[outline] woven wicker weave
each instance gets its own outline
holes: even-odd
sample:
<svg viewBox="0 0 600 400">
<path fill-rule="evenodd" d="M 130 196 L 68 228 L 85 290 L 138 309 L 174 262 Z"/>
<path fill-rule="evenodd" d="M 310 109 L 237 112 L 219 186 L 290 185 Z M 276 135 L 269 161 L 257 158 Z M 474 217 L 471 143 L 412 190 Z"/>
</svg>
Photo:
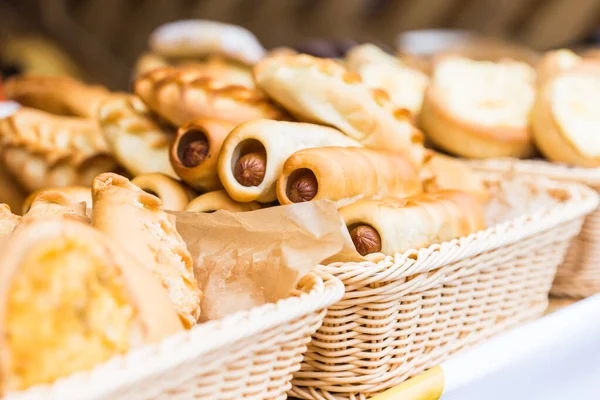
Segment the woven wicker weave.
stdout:
<svg viewBox="0 0 600 400">
<path fill-rule="evenodd" d="M 562 265 L 559 266 L 551 291 L 552 295 L 579 298 L 587 297 L 600 292 L 600 207 L 586 217 L 581 233 L 573 240 Z M 600 193 L 600 168 L 586 168 L 572 167 L 540 160 L 495 159 L 482 161 L 468 161 L 474 168 L 483 171 L 506 173 L 510 176 L 519 175 L 545 176 L 555 180 L 576 182 L 584 184 L 593 188 Z"/>
<path fill-rule="evenodd" d="M 393 386 L 439 363 L 455 352 L 482 340 L 498 332 L 542 315 L 547 306 L 549 290 L 558 264 L 562 261 L 570 241 L 579 232 L 585 215 L 598 205 L 598 196 L 591 189 L 579 184 L 553 182 L 542 179 L 537 182 L 520 180 L 521 190 L 516 193 L 505 193 L 513 204 L 521 204 L 523 208 L 499 220 L 493 227 L 461 239 L 368 262 L 354 263 L 337 263 L 321 268 L 341 279 L 347 288 L 343 299 L 330 308 L 322 326 L 314 335 L 300 371 L 294 375 L 292 396 L 308 399 L 364 399 Z M 562 200 L 551 207 L 539 206 L 522 194 L 543 191 Z"/>
<path fill-rule="evenodd" d="M 47 400 L 102 399 L 121 400 L 170 398 L 177 399 L 285 399 L 293 373 L 298 370 L 311 335 L 321 324 L 327 307 L 341 299 L 344 289 L 340 281 L 322 272 L 308 274 L 300 283 L 294 297 L 230 316 L 220 321 L 215 321 L 200 325 L 192 330 L 169 338 L 155 346 L 149 346 L 122 357 L 117 357 L 89 372 L 80 373 L 59 381 L 51 386 L 33 388 L 27 391 L 6 396 L 4 400 L 43 399 Z"/>
</svg>

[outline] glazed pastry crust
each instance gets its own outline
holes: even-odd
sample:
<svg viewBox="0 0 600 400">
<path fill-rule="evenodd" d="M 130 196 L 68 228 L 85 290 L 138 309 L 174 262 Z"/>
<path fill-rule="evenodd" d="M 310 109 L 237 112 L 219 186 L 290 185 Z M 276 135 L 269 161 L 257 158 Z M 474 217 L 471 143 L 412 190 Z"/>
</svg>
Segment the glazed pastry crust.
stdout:
<svg viewBox="0 0 600 400">
<path fill-rule="evenodd" d="M 474 108 L 470 110 L 471 115 L 464 115 L 465 109 L 460 113 L 454 112 L 447 96 L 434 75 L 431 83 L 426 91 L 420 116 L 420 124 L 431 141 L 444 150 L 459 156 L 474 158 L 512 157 L 526 158 L 532 156 L 535 152 L 532 139 L 528 129 L 527 116 L 530 110 L 529 105 L 519 110 L 523 117 L 523 121 L 516 122 L 510 121 L 491 123 L 485 123 L 472 119 L 475 114 L 483 115 Z M 502 86 L 521 87 L 523 94 L 527 93 L 528 98 L 523 100 L 522 104 L 529 103 L 529 97 L 533 98 L 533 79 L 520 81 L 507 73 L 502 77 L 503 81 L 496 84 L 497 90 L 507 92 Z M 488 100 L 495 109 L 498 98 L 482 98 L 485 94 L 473 94 L 459 85 L 460 79 L 456 78 L 450 89 L 464 98 L 468 96 L 481 96 L 468 98 L 469 101 L 476 102 L 482 110 L 486 108 Z M 488 68 L 490 72 L 503 68 L 502 63 L 481 62 L 469 61 L 477 68 Z M 485 87 L 485 82 L 466 82 L 467 79 L 474 79 L 464 70 L 464 84 L 472 88 Z M 505 95 L 501 100 L 503 104 L 511 102 L 515 99 Z M 518 68 L 524 70 L 530 67 L 518 63 Z M 454 57 L 447 57 L 448 62 L 454 62 Z M 510 63 L 505 68 L 512 68 Z M 446 61 L 442 60 L 438 67 Z M 462 58 L 458 60 L 465 63 Z M 485 114 L 490 115 L 492 111 Z M 484 67 L 479 65 L 483 63 Z"/>
<path fill-rule="evenodd" d="M 22 209 L 22 213 L 25 214 L 30 210 L 31 206 L 38 196 L 42 195 L 47 191 L 57 192 L 69 199 L 71 203 L 85 203 L 85 208 L 91 210 L 92 202 L 91 190 L 89 187 L 77 186 L 70 186 L 72 187 L 56 188 L 50 188 L 36 191 L 30 194 L 23 203 Z M 87 216 L 91 216 L 91 213 Z"/>
<path fill-rule="evenodd" d="M 261 208 L 260 204 L 256 202 L 249 202 L 245 203 L 237 202 L 230 198 L 225 190 L 219 190 L 206 193 L 199 196 L 194 199 L 185 207 L 185 211 L 196 212 L 211 212 L 220 210 L 224 210 L 232 212 L 241 212 L 257 210 Z"/>
<path fill-rule="evenodd" d="M 79 185 L 89 186 L 94 176 L 100 173 L 114 169 L 117 165 L 108 153 L 108 149 L 96 123 L 90 120 L 79 118 L 54 116 L 45 112 L 22 107 L 17 113 L 0 120 L 0 147 L 5 165 L 14 176 L 27 190 L 32 191 L 48 187 L 59 187 Z"/>
<path fill-rule="evenodd" d="M 237 126 L 228 136 L 223 143 L 218 165 L 219 176 L 224 187 L 232 199 L 241 202 L 257 201 L 263 203 L 267 203 L 276 200 L 276 182 L 282 170 L 285 160 L 296 151 L 306 148 L 330 146 L 347 147 L 361 147 L 359 143 L 335 129 L 313 124 L 266 120 L 255 120 Z M 236 179 L 234 175 L 235 164 L 246 152 L 255 150 L 256 145 L 262 146 L 266 153 L 266 166 L 263 180 L 259 185 L 247 187 L 240 184 Z"/>
<path fill-rule="evenodd" d="M 273 104 L 259 91 L 238 85 L 231 85 L 209 77 L 202 73 L 186 67 L 166 67 L 150 71 L 137 79 L 134 84 L 134 91 L 146 104 L 153 111 L 173 125 L 178 127 L 190 121 L 203 118 L 211 118 L 224 120 L 236 124 L 250 120 L 263 118 L 278 119 L 288 119 L 287 114 Z"/>
<path fill-rule="evenodd" d="M 175 133 L 169 128 L 159 125 L 142 101 L 135 96 L 124 95 L 113 95 L 99 106 L 98 120 L 107 144 L 116 160 L 133 176 L 150 173 L 161 173 L 173 177 L 177 176 L 171 165 L 169 158 L 169 147 Z"/>
<path fill-rule="evenodd" d="M 112 356 L 160 339 L 182 330 L 182 326 L 165 291 L 153 276 L 119 247 L 90 226 L 70 220 L 40 218 L 18 227 L 6 241 L 4 249 L 11 249 L 0 253 L 0 359 L 0 394 L 15 390 L 21 390 L 38 383 L 50 383 L 56 379 L 80 370 L 88 369 Z M 33 301 L 41 296 L 45 301 Z"/>
<path fill-rule="evenodd" d="M 185 243 L 176 229 L 174 216 L 164 213 L 160 199 L 143 191 L 123 177 L 112 173 L 104 173 L 95 178 L 92 187 L 93 206 L 92 225 L 116 242 L 121 243 L 130 254 L 135 257 L 160 280 L 169 292 L 172 301 L 182 321 L 186 327 L 194 326 L 200 314 L 200 302 L 201 294 L 192 271 L 192 260 Z"/>
<path fill-rule="evenodd" d="M 223 187 L 218 175 L 218 160 L 224 140 L 235 126 L 227 121 L 212 119 L 200 119 L 189 122 L 179 129 L 175 138 L 171 143 L 170 154 L 171 163 L 177 175 L 190 186 L 198 190 L 205 191 L 213 191 Z M 202 162 L 194 167 L 186 167 L 183 162 L 184 157 L 182 148 L 185 143 L 185 138 L 192 138 L 199 134 L 205 138 L 207 145 L 207 152 L 205 157 Z"/>
<path fill-rule="evenodd" d="M 336 61 L 316 58 L 306 55 L 290 55 L 266 58 L 254 68 L 254 75 L 258 86 L 300 120 L 333 126 L 368 147 L 383 149 L 396 152 L 410 153 L 418 165 L 422 160 L 423 140 L 421 132 L 411 124 L 411 114 L 406 110 L 396 109 L 386 92 L 380 89 L 371 89 L 364 85 L 359 75 L 348 71 Z"/>
<path fill-rule="evenodd" d="M 310 170 L 314 175 L 318 184 L 316 194 L 312 200 L 332 200 L 340 207 L 363 198 L 402 197 L 412 196 L 422 192 L 422 186 L 418 171 L 408 158 L 392 153 L 363 148 L 350 148 L 324 147 L 304 149 L 296 152 L 287 159 L 277 183 L 277 198 L 281 204 L 292 204 L 288 194 L 288 187 L 293 179 L 294 173 L 301 170 Z"/>
<path fill-rule="evenodd" d="M 361 200 L 340 209 L 340 213 L 348 229 L 358 225 L 368 225 L 376 229 L 381 239 L 381 253 L 391 255 L 413 249 L 417 249 L 463 236 L 485 228 L 483 206 L 478 200 L 464 192 L 450 190 L 424 194 L 406 199 L 388 198 L 376 200 L 370 199 Z"/>
<path fill-rule="evenodd" d="M 10 207 L 6 204 L 0 204 L 0 238 L 6 237 L 12 233 L 15 228 L 21 221 L 21 217 L 12 213 Z"/>
<path fill-rule="evenodd" d="M 67 77 L 38 76 L 30 75 L 9 79 L 4 86 L 4 90 L 6 97 L 18 102 L 27 107 L 35 108 L 58 115 L 79 117 L 92 119 L 96 118 L 98 106 L 110 94 L 106 88 L 99 86 L 89 86 L 80 81 Z"/>
<path fill-rule="evenodd" d="M 162 174 L 155 173 L 153 174 L 147 174 L 138 176 L 130 181 L 130 182 L 145 191 L 155 195 L 162 201 L 162 205 L 165 210 L 172 211 L 180 211 L 185 208 L 189 201 L 188 193 L 180 182 Z"/>
</svg>

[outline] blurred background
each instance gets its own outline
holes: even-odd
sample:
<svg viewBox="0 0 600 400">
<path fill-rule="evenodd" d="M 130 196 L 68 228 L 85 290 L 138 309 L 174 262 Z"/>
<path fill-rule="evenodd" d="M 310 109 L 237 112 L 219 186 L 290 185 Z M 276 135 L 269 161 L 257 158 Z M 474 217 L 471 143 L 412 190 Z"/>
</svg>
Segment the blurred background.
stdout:
<svg viewBox="0 0 600 400">
<path fill-rule="evenodd" d="M 20 68 L 20 64 L 51 54 L 54 65 L 44 67 L 68 70 L 70 74 L 106 85 L 112 89 L 126 89 L 129 84 L 132 66 L 139 55 L 147 49 L 147 39 L 151 31 L 160 24 L 179 19 L 202 18 L 238 24 L 249 29 L 256 34 L 266 48 L 289 46 L 300 48 L 314 38 L 335 39 L 347 45 L 357 42 L 374 42 L 391 51 L 418 51 L 429 43 L 429 37 L 399 34 L 421 29 L 448 29 L 473 32 L 507 41 L 521 52 L 530 52 L 525 58 L 538 51 L 561 47 L 586 50 L 596 43 L 600 24 L 600 0 L 0 0 L 0 65 L 5 76 Z"/>
</svg>

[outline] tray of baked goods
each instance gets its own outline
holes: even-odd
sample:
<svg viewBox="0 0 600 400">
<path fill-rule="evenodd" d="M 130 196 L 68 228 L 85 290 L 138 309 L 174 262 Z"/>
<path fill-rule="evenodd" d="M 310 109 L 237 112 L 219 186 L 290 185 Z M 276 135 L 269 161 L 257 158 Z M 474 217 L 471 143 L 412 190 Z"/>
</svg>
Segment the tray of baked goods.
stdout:
<svg viewBox="0 0 600 400">
<path fill-rule="evenodd" d="M 4 81 L 0 114 L 0 152 L 5 193 L 17 193 L 1 209 L 0 274 L 0 395 L 7 399 L 194 398 L 227 399 L 282 399 L 287 395 L 307 399 L 367 399 L 445 360 L 454 353 L 543 314 L 555 275 L 586 216 L 598 206 L 598 193 L 581 183 L 474 170 L 466 162 L 426 148 L 422 125 L 430 140 L 453 140 L 455 129 L 435 137 L 440 120 L 425 122 L 431 106 L 428 99 L 440 78 L 440 96 L 509 142 L 513 125 L 495 131 L 497 119 L 521 122 L 521 95 L 533 72 L 521 64 L 482 63 L 455 56 L 446 58 L 432 78 L 369 43 L 352 48 L 343 60 L 314 57 L 284 47 L 267 52 L 250 32 L 232 25 L 198 20 L 173 22 L 156 29 L 149 39 L 149 50 L 136 63 L 131 93 L 118 93 L 71 78 L 24 74 Z M 471 76 L 476 83 L 489 74 L 491 99 L 476 85 L 474 97 L 453 95 L 453 77 Z M 480 142 L 463 137 L 459 147 L 475 146 Z M 497 83 L 517 77 L 517 88 Z"/>
</svg>

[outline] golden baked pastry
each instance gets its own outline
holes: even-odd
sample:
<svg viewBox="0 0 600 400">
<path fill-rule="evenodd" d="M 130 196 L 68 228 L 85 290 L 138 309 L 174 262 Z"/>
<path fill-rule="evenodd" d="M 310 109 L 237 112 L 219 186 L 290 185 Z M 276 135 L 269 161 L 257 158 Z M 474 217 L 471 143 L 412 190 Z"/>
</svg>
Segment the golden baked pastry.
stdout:
<svg viewBox="0 0 600 400">
<path fill-rule="evenodd" d="M 104 173 L 95 178 L 92 185 L 93 208 L 92 225 L 114 241 L 121 244 L 128 253 L 135 257 L 162 282 L 167 289 L 177 312 L 185 326 L 189 328 L 195 324 L 200 314 L 200 299 L 202 294 L 193 275 L 192 260 L 185 243 L 177 231 L 174 216 L 164 212 L 160 199 L 143 191 L 123 177 L 112 173 Z"/>
<path fill-rule="evenodd" d="M 77 201 L 60 191 L 44 190 L 37 195 L 32 201 L 28 211 L 23 215 L 22 223 L 29 223 L 40 218 L 55 217 L 70 219 L 89 224 L 90 220 L 86 213 L 86 203 Z"/>
<path fill-rule="evenodd" d="M 85 208 L 91 210 L 92 202 L 91 190 L 89 187 L 77 186 L 69 186 L 71 187 L 57 188 L 49 188 L 36 191 L 30 194 L 23 203 L 22 208 L 22 213 L 25 214 L 30 210 L 32 204 L 36 199 L 39 196 L 48 191 L 59 192 L 67 198 L 73 203 L 85 203 Z M 91 216 L 91 212 L 90 214 L 87 216 Z"/>
<path fill-rule="evenodd" d="M 26 198 L 28 193 L 9 171 L 2 161 L 2 158 L 0 154 L 0 203 L 5 203 L 12 209 L 17 211 L 21 209 L 22 205 Z"/>
<path fill-rule="evenodd" d="M 184 211 L 209 213 L 220 210 L 224 210 L 232 212 L 241 212 L 257 210 L 261 208 L 260 204 L 256 202 L 249 202 L 243 203 L 234 201 L 227 193 L 225 190 L 217 190 L 219 191 L 214 191 L 203 194 L 197 197 L 187 204 Z"/>
<path fill-rule="evenodd" d="M 484 215 L 482 203 L 465 192 L 448 190 L 435 193 L 429 193 L 405 199 L 396 198 L 372 199 L 364 199 L 343 207 L 339 210 L 357 250 L 362 255 L 380 252 L 391 256 L 412 249 L 424 248 L 432 244 L 446 241 L 484 229 Z"/>
<path fill-rule="evenodd" d="M 19 111 L 6 118 L 0 119 L 0 150 L 3 161 L 9 171 L 27 190 L 32 191 L 48 187 L 59 187 L 80 185 L 90 186 L 93 178 L 100 173 L 113 170 L 117 166 L 109 154 L 107 146 L 95 121 L 82 118 L 57 116 L 41 111 L 23 107 Z"/>
<path fill-rule="evenodd" d="M 547 80 L 555 76 L 556 74 L 574 67 L 582 61 L 581 57 L 570 50 L 566 49 L 561 49 L 553 51 L 547 52 L 542 58 L 536 66 L 536 79 L 539 86 Z"/>
<path fill-rule="evenodd" d="M 21 217 L 12 213 L 11 208 L 6 204 L 0 204 L 0 238 L 6 237 L 12 233 L 15 228 L 21 221 Z"/>
<path fill-rule="evenodd" d="M 160 26 L 153 31 L 150 37 L 149 44 L 152 51 L 160 55 L 168 57 L 199 57 L 216 54 L 224 56 L 243 63 L 254 64 L 264 57 L 266 51 L 254 35 L 249 31 L 239 26 L 213 21 L 196 19 L 198 20 L 186 20 L 171 22 Z"/>
<path fill-rule="evenodd" d="M 414 117 L 420 112 L 425 91 L 429 82 L 428 76 L 416 69 L 408 67 L 397 58 L 386 53 L 378 47 L 371 43 L 353 47 L 346 55 L 345 64 L 349 70 L 358 73 L 365 85 L 371 88 L 384 89 L 389 95 L 395 107 L 408 109 Z"/>
<path fill-rule="evenodd" d="M 81 117 L 95 119 L 99 104 L 109 95 L 109 91 L 101 86 L 91 86 L 69 77 L 38 76 L 30 75 L 16 77 L 7 80 L 4 85 L 4 91 L 7 98 L 18 102 L 25 106 L 38 109 L 59 115 Z"/>
<path fill-rule="evenodd" d="M 188 67 L 166 67 L 153 70 L 139 77 L 134 84 L 134 91 L 146 104 L 151 110 L 173 125 L 178 127 L 195 119 L 208 118 L 220 119 L 236 124 L 259 118 L 284 119 L 288 118 L 285 112 L 274 105 L 260 91 L 237 85 L 231 85 L 209 77 Z"/>
<path fill-rule="evenodd" d="M 527 64 L 509 61 L 505 62 L 475 61 L 456 56 L 450 56 L 443 59 L 436 65 L 433 78 L 426 92 L 420 116 L 420 123 L 428 138 L 439 148 L 456 155 L 473 158 L 510 157 L 526 158 L 534 154 L 533 142 L 528 128 L 529 116 L 535 95 L 535 72 Z"/>
<path fill-rule="evenodd" d="M 227 137 L 222 145 L 218 165 L 218 173 L 224 188 L 233 199 L 240 202 L 256 201 L 266 203 L 276 200 L 276 183 L 286 159 L 296 151 L 306 148 L 330 146 L 347 147 L 361 147 L 359 143 L 335 129 L 314 124 L 265 120 L 255 120 L 237 126 Z"/>
<path fill-rule="evenodd" d="M 553 74 L 548 74 L 543 82 L 538 86 L 538 93 L 531 117 L 531 124 L 535 143 L 545 157 L 553 161 L 566 163 L 584 167 L 600 167 L 600 142 L 597 133 L 600 129 L 600 115 L 598 111 L 600 106 L 600 63 L 589 61 L 578 60 L 570 65 L 565 65 L 561 68 L 556 68 Z"/>
<path fill-rule="evenodd" d="M 223 142 L 235 125 L 227 121 L 212 119 L 198 119 L 190 122 L 178 129 L 176 137 L 171 143 L 170 154 L 171 163 L 175 171 L 180 178 L 192 187 L 201 191 L 210 191 L 222 188 L 221 182 L 218 176 L 217 165 Z"/>
<path fill-rule="evenodd" d="M 257 85 L 298 119 L 304 121 L 318 123 L 335 127 L 366 146 L 390 151 L 410 153 L 418 165 L 422 160 L 422 133 L 412 125 L 410 113 L 405 110 L 395 108 L 387 93 L 380 89 L 371 89 L 364 85 L 359 75 L 348 71 L 338 62 L 328 59 L 321 59 L 302 54 L 267 58 L 254 67 L 254 74 Z"/>
<path fill-rule="evenodd" d="M 321 147 L 323 148 L 308 148 L 295 152 L 285 162 L 280 176 L 277 182 L 277 198 L 281 204 L 288 204 L 314 200 L 332 200 L 340 207 L 363 198 L 378 198 L 391 196 L 402 197 L 412 196 L 422 192 L 422 186 L 418 172 L 414 165 L 408 158 L 392 153 L 363 148 Z"/>
<path fill-rule="evenodd" d="M 70 220 L 42 218 L 20 226 L 8 237 L 0 254 L 0 383 L 0 394 L 22 390 L 37 384 L 49 383 L 78 371 L 89 369 L 113 356 L 148 343 L 154 342 L 183 329 L 168 296 L 157 280 L 136 261 L 98 231 L 87 225 Z"/>
<path fill-rule="evenodd" d="M 184 209 L 188 203 L 190 199 L 188 192 L 181 182 L 174 179 L 163 174 L 157 173 L 148 174 L 140 175 L 130 181 L 131 183 L 137 186 L 146 192 L 157 197 L 161 200 L 164 209 L 170 211 L 180 211 Z"/>
<path fill-rule="evenodd" d="M 169 159 L 169 147 L 174 135 L 174 130 L 158 123 L 141 100 L 134 95 L 112 95 L 99 106 L 98 120 L 107 144 L 116 160 L 133 176 L 157 172 L 173 177 L 177 177 Z"/>
</svg>

